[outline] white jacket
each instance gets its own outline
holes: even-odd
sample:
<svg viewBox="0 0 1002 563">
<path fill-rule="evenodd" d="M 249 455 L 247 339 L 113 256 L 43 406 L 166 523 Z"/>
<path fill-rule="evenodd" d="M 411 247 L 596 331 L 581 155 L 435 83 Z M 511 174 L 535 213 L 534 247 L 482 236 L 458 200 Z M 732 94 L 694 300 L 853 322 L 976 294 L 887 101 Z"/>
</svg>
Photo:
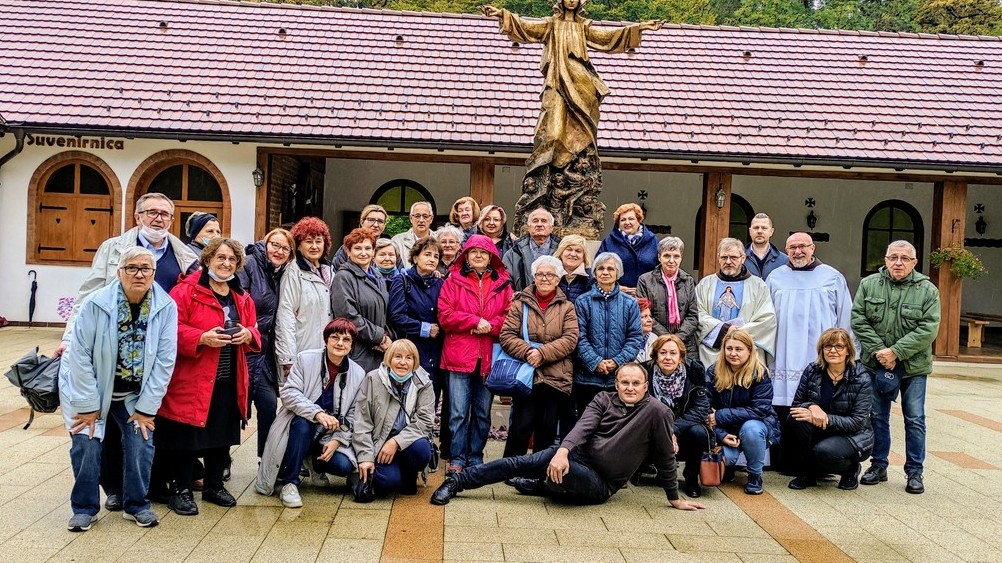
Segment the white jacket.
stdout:
<svg viewBox="0 0 1002 563">
<path fill-rule="evenodd" d="M 313 272 L 302 258 L 297 256 L 295 263 L 286 267 L 280 284 L 280 293 L 275 322 L 275 353 L 281 379 L 281 366 L 292 364 L 297 356 L 302 351 L 324 347 L 322 331 L 332 319 L 330 291 L 334 275 L 331 265 L 323 261 L 320 265 L 326 279 Z"/>
</svg>

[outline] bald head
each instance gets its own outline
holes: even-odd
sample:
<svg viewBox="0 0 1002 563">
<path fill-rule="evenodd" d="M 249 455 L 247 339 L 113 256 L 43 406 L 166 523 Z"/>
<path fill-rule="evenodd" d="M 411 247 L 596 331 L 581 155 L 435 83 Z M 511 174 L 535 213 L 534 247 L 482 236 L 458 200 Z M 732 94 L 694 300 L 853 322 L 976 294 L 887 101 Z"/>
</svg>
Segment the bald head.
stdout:
<svg viewBox="0 0 1002 563">
<path fill-rule="evenodd" d="M 802 268 L 808 266 L 813 261 L 815 246 L 810 235 L 802 232 L 798 232 L 789 236 L 787 240 L 785 250 L 788 255 L 791 267 L 796 268 Z"/>
</svg>

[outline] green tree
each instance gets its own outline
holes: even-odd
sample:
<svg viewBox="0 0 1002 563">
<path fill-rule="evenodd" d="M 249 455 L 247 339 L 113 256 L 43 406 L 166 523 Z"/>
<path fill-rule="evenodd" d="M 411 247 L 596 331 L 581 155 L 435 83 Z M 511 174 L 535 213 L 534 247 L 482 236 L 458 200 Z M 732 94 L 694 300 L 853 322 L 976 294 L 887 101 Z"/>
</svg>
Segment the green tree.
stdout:
<svg viewBox="0 0 1002 563">
<path fill-rule="evenodd" d="M 729 23 L 736 25 L 770 27 L 804 28 L 813 27 L 810 12 L 806 9 L 802 0 L 741 0 L 740 6 L 734 13 Z"/>
<path fill-rule="evenodd" d="M 813 17 L 817 27 L 828 29 L 869 30 L 874 28 L 874 4 L 880 4 L 871 0 L 825 0 L 815 11 Z"/>
<path fill-rule="evenodd" d="M 973 35 L 988 35 L 1000 33 L 1002 20 L 1002 7 L 997 0 L 920 0 L 915 13 L 915 22 L 921 32 Z"/>
<path fill-rule="evenodd" d="M 918 28 L 915 22 L 915 14 L 918 4 L 918 0 L 872 0 L 879 8 L 874 12 L 873 25 L 870 29 L 874 31 L 913 32 L 917 32 Z"/>
<path fill-rule="evenodd" d="M 733 14 L 741 6 L 741 0 L 710 0 L 710 8 L 714 15 L 716 22 L 732 22 Z"/>
</svg>

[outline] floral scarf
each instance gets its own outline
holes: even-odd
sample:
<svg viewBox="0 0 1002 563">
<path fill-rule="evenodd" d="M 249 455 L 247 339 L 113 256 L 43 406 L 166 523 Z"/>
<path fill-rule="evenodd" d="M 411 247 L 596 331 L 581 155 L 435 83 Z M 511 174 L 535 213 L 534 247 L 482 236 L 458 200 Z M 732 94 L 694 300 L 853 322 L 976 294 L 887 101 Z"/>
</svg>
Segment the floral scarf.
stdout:
<svg viewBox="0 0 1002 563">
<path fill-rule="evenodd" d="M 143 378 L 143 366 L 145 343 L 153 292 L 149 290 L 139 307 L 139 318 L 133 320 L 130 305 L 123 288 L 119 285 L 119 293 L 117 322 L 118 328 L 118 348 L 117 377 L 129 382 L 140 382 Z"/>
<path fill-rule="evenodd" d="M 673 407 L 674 402 L 682 395 L 687 375 L 684 362 L 680 364 L 672 374 L 664 375 L 659 367 L 654 368 L 653 381 L 654 393 L 657 398 L 663 402 L 666 406 Z"/>
</svg>

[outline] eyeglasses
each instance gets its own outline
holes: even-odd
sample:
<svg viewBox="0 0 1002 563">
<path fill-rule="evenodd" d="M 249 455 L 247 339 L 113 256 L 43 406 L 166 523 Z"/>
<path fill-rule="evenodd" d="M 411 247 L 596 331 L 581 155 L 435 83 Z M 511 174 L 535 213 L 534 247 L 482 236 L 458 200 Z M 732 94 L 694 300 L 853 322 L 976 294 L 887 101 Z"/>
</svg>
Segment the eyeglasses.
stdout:
<svg viewBox="0 0 1002 563">
<path fill-rule="evenodd" d="M 291 252 L 291 248 L 280 244 L 275 242 L 269 241 L 267 246 L 274 251 L 283 253 L 287 254 Z"/>
<path fill-rule="evenodd" d="M 122 266 L 120 269 L 130 276 L 135 276 L 141 272 L 144 277 L 152 275 L 156 271 L 155 268 L 144 266 L 142 267 L 129 265 L 131 266 Z"/>
<path fill-rule="evenodd" d="M 745 256 L 720 256 L 719 259 L 720 261 L 725 263 L 732 262 L 737 262 L 741 260 Z"/>
<path fill-rule="evenodd" d="M 373 224 L 385 224 L 387 220 L 378 218 L 370 217 L 368 217 L 363 220 L 363 222 Z"/>
<path fill-rule="evenodd" d="M 536 279 L 546 281 L 551 281 L 559 277 L 553 273 L 536 273 L 532 275 Z"/>
<path fill-rule="evenodd" d="M 823 346 L 823 350 L 827 352 L 832 351 L 842 352 L 846 350 L 846 346 L 842 344 L 831 344 Z"/>
<path fill-rule="evenodd" d="M 410 217 L 419 220 L 428 220 L 434 217 L 430 214 L 411 214 Z"/>
<path fill-rule="evenodd" d="M 802 251 L 806 249 L 810 248 L 814 246 L 813 244 L 808 244 L 806 245 L 803 244 L 799 245 L 794 245 L 788 246 L 785 248 L 789 251 Z"/>
<path fill-rule="evenodd" d="M 218 255 L 213 258 L 213 262 L 222 263 L 226 263 L 237 264 L 239 259 L 235 256 L 228 256 Z"/>
<path fill-rule="evenodd" d="M 885 260 L 891 263 L 907 263 L 917 260 L 913 257 L 905 256 L 892 255 L 890 256 L 885 256 Z"/>
<path fill-rule="evenodd" d="M 137 212 L 144 215 L 150 219 L 155 219 L 159 218 L 165 221 L 168 221 L 172 219 L 174 215 L 170 212 L 153 210 L 145 210 Z"/>
</svg>

